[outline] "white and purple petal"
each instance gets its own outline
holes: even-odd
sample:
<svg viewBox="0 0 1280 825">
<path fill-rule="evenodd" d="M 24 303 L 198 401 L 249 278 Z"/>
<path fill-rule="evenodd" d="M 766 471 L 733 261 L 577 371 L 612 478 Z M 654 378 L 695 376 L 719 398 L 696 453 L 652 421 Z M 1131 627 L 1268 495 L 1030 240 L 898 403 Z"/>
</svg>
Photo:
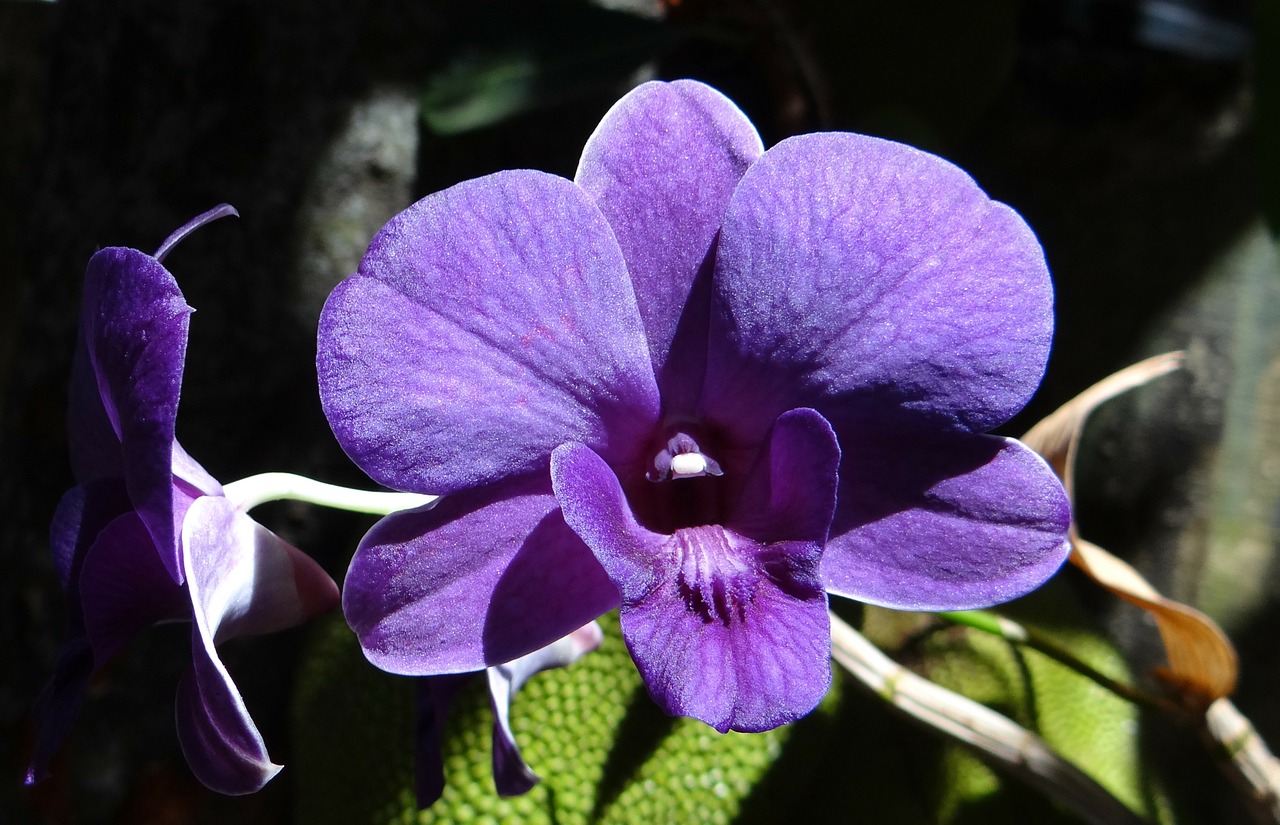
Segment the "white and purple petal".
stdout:
<svg viewBox="0 0 1280 825">
<path fill-rule="evenodd" d="M 621 251 L 601 211 L 571 181 L 534 171 L 510 171 L 468 181 L 419 201 L 391 220 L 374 238 L 358 272 L 338 286 L 328 300 L 320 322 L 318 366 L 321 397 L 328 420 L 345 451 L 375 480 L 399 490 L 443 494 L 542 469 L 555 446 L 571 438 L 591 445 L 615 461 L 635 460 L 657 417 L 659 400 L 645 336 Z"/>
<path fill-rule="evenodd" d="M 691 414 L 700 386 L 705 355 L 711 252 L 732 193 L 747 168 L 763 153 L 763 145 L 754 127 L 733 102 L 705 84 L 684 80 L 669 83 L 649 81 L 633 90 L 611 107 L 585 145 L 575 180 L 601 208 L 622 248 L 648 339 L 651 356 L 667 410 Z M 692 296 L 700 272 L 707 283 Z"/>
<path fill-rule="evenodd" d="M 1068 555 L 1069 504 L 1062 486 L 1045 461 L 1018 441 L 991 436 L 939 435 L 929 440 L 867 438 L 845 443 L 838 507 L 821 570 L 828 592 L 891 608 L 917 610 L 959 610 L 985 607 L 1013 599 L 1035 589 L 1056 572 Z"/>
<path fill-rule="evenodd" d="M 294 626 L 337 605 L 338 588 L 316 563 L 253 521 L 225 498 L 209 496 L 196 500 L 187 512 L 182 534 L 183 556 L 193 619 L 192 644 L 193 664 L 178 685 L 177 724 L 180 743 L 194 773 L 206 786 L 228 795 L 256 792 L 281 769 L 271 761 L 261 736 L 216 649 L 217 642 L 239 635 L 270 632 Z"/>
<path fill-rule="evenodd" d="M 353 558 L 343 587 L 343 609 L 369 660 L 384 670 L 412 676 L 473 671 L 519 658 L 554 641 L 618 605 L 618 592 L 585 545 L 564 523 L 546 477 L 528 476 L 445 497 L 435 507 L 395 513 L 383 519 L 364 537 Z"/>
<path fill-rule="evenodd" d="M 927 427 L 979 432 L 1003 423 L 1026 403 L 1042 376 L 1052 333 L 1052 291 L 1043 253 L 1033 233 L 1015 212 L 989 198 L 965 172 L 936 156 L 897 143 L 849 133 L 821 133 L 790 138 L 773 147 L 749 169 L 734 194 L 719 240 L 703 415 L 744 439 L 758 439 L 782 410 L 811 405 L 833 421 L 854 416 L 872 424 L 918 417 Z"/>
<path fill-rule="evenodd" d="M 510 724 L 510 704 L 516 693 L 533 676 L 542 671 L 568 666 L 584 655 L 598 648 L 602 640 L 601 627 L 593 621 L 545 647 L 510 662 L 488 668 L 485 672 L 494 722 L 492 738 L 492 771 L 497 794 L 506 797 L 521 795 L 535 786 L 539 779 L 523 759 Z M 445 784 L 442 739 L 449 709 L 458 693 L 477 673 L 461 673 L 420 678 L 415 685 L 417 719 L 416 728 L 415 788 L 419 809 L 429 808 L 442 795 Z"/>
<path fill-rule="evenodd" d="M 508 797 L 524 794 L 540 780 L 523 759 L 510 724 L 510 707 L 515 695 L 532 676 L 547 670 L 566 667 L 588 653 L 598 648 L 602 640 L 602 630 L 596 622 L 592 621 L 553 643 L 513 661 L 488 668 L 486 673 L 494 722 L 492 746 L 494 782 L 499 795 Z"/>
</svg>

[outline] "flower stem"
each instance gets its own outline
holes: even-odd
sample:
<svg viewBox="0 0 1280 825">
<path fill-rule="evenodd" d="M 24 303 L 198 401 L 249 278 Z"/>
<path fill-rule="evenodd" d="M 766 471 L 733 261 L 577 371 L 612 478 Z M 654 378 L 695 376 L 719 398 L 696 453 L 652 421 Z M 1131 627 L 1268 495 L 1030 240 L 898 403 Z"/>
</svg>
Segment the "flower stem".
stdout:
<svg viewBox="0 0 1280 825">
<path fill-rule="evenodd" d="M 279 500 L 301 501 L 325 507 L 353 512 L 380 515 L 420 507 L 434 503 L 439 496 L 389 491 L 369 491 L 352 489 L 326 483 L 292 473 L 270 472 L 252 476 L 224 485 L 224 493 L 227 498 L 248 510 L 261 504 Z"/>
</svg>

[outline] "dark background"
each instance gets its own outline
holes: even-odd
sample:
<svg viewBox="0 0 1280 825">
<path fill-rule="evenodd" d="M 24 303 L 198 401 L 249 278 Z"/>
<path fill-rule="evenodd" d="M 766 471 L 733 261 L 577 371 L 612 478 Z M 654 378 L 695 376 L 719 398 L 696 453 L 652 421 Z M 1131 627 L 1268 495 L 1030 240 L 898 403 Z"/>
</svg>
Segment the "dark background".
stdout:
<svg viewBox="0 0 1280 825">
<path fill-rule="evenodd" d="M 504 168 L 533 167 L 571 176 L 582 144 L 610 103 L 639 79 L 695 77 L 717 86 L 742 106 L 770 144 L 796 132 L 848 128 L 910 142 L 954 160 L 1038 230 L 1056 280 L 1059 331 L 1043 390 L 1007 432 L 1015 435 L 1095 380 L 1145 355 L 1174 347 L 1188 350 L 1188 370 L 1104 409 L 1084 450 L 1080 495 L 1084 534 L 1140 565 L 1157 585 L 1219 617 L 1242 649 L 1243 673 L 1238 703 L 1272 742 L 1280 743 L 1276 537 L 1280 482 L 1280 271 L 1266 217 L 1279 192 L 1272 65 L 1277 45 L 1274 3 L 1088 0 L 844 2 L 813 0 L 682 0 L 678 3 L 492 2 L 338 2 L 334 0 L 0 3 L 0 566 L 0 822 L 178 822 L 200 810 L 207 820 L 281 822 L 289 810 L 287 773 L 254 798 L 223 800 L 190 780 L 172 734 L 172 689 L 187 660 L 183 627 L 149 633 L 98 680 L 58 775 L 32 792 L 17 787 L 32 732 L 26 710 L 50 671 L 63 630 L 62 605 L 45 538 L 57 500 L 71 482 L 65 447 L 65 390 L 84 265 L 97 247 L 122 244 L 150 251 L 188 218 L 224 200 L 241 212 L 188 238 L 166 261 L 197 313 L 193 319 L 178 438 L 223 482 L 266 470 L 289 470 L 336 482 L 367 486 L 330 437 L 314 387 L 314 325 L 325 294 L 354 267 L 372 232 L 412 200 L 463 179 Z M 276 758 L 288 760 L 287 689 L 294 634 L 236 647 L 232 665 Z M 290 504 L 261 509 L 262 521 L 320 559 L 338 580 L 367 521 Z M 1233 822 L 1244 816 L 1219 780 L 1193 777 L 1182 792 L 1190 821 Z M 1101 598 L 1096 605 L 1140 669 L 1151 659 L 1149 627 Z"/>
</svg>

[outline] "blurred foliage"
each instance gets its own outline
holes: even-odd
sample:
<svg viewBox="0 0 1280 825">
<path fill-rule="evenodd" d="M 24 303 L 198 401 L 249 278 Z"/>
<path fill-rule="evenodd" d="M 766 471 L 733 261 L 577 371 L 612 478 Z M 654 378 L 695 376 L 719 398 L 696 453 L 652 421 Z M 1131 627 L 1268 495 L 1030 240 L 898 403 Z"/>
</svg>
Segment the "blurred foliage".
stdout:
<svg viewBox="0 0 1280 825">
<path fill-rule="evenodd" d="M 421 98 L 421 115 L 428 128 L 439 135 L 452 135 L 490 126 L 519 114 L 549 108 L 599 92 L 616 93 L 647 63 L 663 51 L 673 34 L 657 20 L 567 0 L 545 0 L 536 4 L 516 2 L 474 4 L 470 13 L 457 20 L 455 46 L 447 51 L 444 65 L 427 78 Z"/>
</svg>

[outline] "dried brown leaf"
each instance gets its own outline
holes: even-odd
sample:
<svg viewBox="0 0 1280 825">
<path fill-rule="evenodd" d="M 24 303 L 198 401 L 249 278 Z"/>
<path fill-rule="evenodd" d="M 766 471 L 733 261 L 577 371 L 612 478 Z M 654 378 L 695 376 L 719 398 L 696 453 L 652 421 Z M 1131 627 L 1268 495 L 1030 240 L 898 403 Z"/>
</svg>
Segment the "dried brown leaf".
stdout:
<svg viewBox="0 0 1280 825">
<path fill-rule="evenodd" d="M 1110 375 L 1082 392 L 1035 425 L 1020 440 L 1045 458 L 1063 481 L 1074 504 L 1073 477 L 1074 462 L 1084 423 L 1092 412 L 1104 402 L 1180 368 L 1184 360 L 1184 355 L 1180 350 L 1151 357 Z"/>
<path fill-rule="evenodd" d="M 1092 579 L 1116 595 L 1148 612 L 1157 624 L 1170 666 L 1155 673 L 1182 702 L 1201 713 L 1211 702 L 1234 691 L 1239 669 L 1235 650 L 1219 626 L 1205 614 L 1180 602 L 1164 597 L 1129 564 L 1096 545 L 1079 537 L 1074 520 L 1070 530 L 1073 547 L 1071 561 Z M 1150 358 L 1117 372 L 1092 386 L 1034 426 L 1021 440 L 1042 455 L 1059 475 L 1074 505 L 1074 467 L 1085 420 L 1101 403 L 1182 367 L 1183 353 L 1171 352 Z"/>
</svg>

